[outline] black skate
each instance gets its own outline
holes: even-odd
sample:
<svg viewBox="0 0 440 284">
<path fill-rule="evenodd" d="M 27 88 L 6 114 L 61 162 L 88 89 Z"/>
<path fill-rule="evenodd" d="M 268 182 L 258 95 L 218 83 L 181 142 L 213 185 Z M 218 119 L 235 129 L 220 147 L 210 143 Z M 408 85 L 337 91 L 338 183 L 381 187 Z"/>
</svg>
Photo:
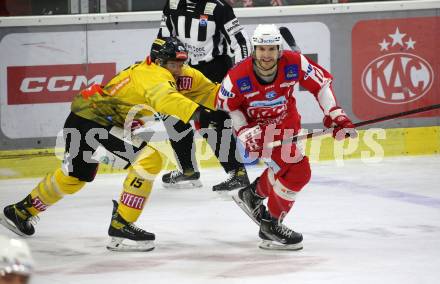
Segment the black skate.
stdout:
<svg viewBox="0 0 440 284">
<path fill-rule="evenodd" d="M 302 242 L 303 238 L 302 234 L 296 232 L 290 229 L 286 226 L 282 224 L 282 220 L 280 219 L 271 218 L 268 213 L 267 215 L 262 217 L 260 226 L 259 237 L 263 240 L 259 245 L 260 248 L 270 250 L 301 250 L 303 247 Z"/>
<path fill-rule="evenodd" d="M 9 205 L 5 207 L 2 215 L 0 212 L 0 223 L 10 230 L 17 234 L 21 236 L 30 236 L 34 234 L 35 230 L 34 226 L 39 219 L 39 216 L 32 216 L 26 208 L 32 207 L 32 203 L 30 194 L 25 199 L 15 204 Z"/>
<path fill-rule="evenodd" d="M 117 213 L 118 203 L 113 199 L 113 209 L 111 223 L 109 228 L 108 233 L 111 238 L 110 242 L 107 246 L 107 249 L 114 251 L 123 251 L 127 252 L 138 251 L 150 251 L 154 249 L 154 245 L 155 235 L 139 228 L 132 223 L 126 221 Z"/>
<path fill-rule="evenodd" d="M 256 186 L 258 182 L 259 178 L 257 178 L 253 183 L 239 190 L 237 195 L 232 197 L 237 204 L 254 222 L 260 225 L 261 218 L 264 213 L 266 209 L 263 203 L 264 197 L 260 197 L 256 192 Z"/>
<path fill-rule="evenodd" d="M 196 188 L 202 187 L 202 184 L 199 179 L 200 177 L 200 173 L 198 172 L 192 172 L 184 173 L 178 170 L 175 170 L 163 175 L 162 178 L 163 186 L 166 188 L 187 189 Z"/>
<path fill-rule="evenodd" d="M 242 188 L 247 186 L 250 184 L 248 176 L 245 168 L 244 167 L 240 167 L 240 168 L 228 172 L 229 178 L 225 181 L 219 184 L 213 186 L 212 190 L 215 191 L 230 191 Z"/>
</svg>

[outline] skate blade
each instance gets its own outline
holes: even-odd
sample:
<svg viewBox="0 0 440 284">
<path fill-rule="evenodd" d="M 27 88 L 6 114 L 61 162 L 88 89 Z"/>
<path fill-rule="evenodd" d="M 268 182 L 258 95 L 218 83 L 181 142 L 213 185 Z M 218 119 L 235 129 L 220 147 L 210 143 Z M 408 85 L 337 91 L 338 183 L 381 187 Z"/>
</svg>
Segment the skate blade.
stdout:
<svg viewBox="0 0 440 284">
<path fill-rule="evenodd" d="M 123 238 L 113 237 L 112 236 L 108 245 L 107 244 L 107 249 L 112 251 L 129 252 L 146 252 L 151 251 L 155 248 L 154 243 L 154 241 L 133 241 Z"/>
<path fill-rule="evenodd" d="M 162 186 L 167 189 L 188 189 L 199 188 L 203 186 L 200 180 L 194 180 L 190 181 L 186 181 L 177 183 L 162 183 Z"/>
<path fill-rule="evenodd" d="M 230 200 L 234 197 L 233 196 L 237 195 L 239 189 L 236 189 L 232 190 L 227 190 L 215 191 L 213 192 L 217 193 L 218 197 L 219 200 L 228 201 L 232 201 Z"/>
<path fill-rule="evenodd" d="M 258 226 L 260 226 L 260 222 L 254 217 L 252 213 L 246 205 L 238 196 L 239 195 L 235 195 L 231 197 L 237 205 L 255 222 Z"/>
<path fill-rule="evenodd" d="M 3 212 L 1 213 L 0 214 L 0 224 L 1 224 L 6 228 L 18 235 L 24 237 L 29 237 L 29 236 L 21 232 L 15 225 L 15 224 L 6 217 Z"/>
<path fill-rule="evenodd" d="M 280 250 L 291 251 L 295 251 L 303 249 L 303 247 L 302 242 L 296 244 L 292 244 L 286 245 L 282 244 L 269 240 L 262 240 L 258 246 L 259 246 L 259 248 L 267 250 Z"/>
</svg>

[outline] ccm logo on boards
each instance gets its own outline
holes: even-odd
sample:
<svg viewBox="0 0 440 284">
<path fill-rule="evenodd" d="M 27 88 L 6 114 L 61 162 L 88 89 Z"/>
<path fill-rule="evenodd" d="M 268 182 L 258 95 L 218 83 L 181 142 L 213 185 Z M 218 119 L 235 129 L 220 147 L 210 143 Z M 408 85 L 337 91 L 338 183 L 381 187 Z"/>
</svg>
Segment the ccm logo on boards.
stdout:
<svg viewBox="0 0 440 284">
<path fill-rule="evenodd" d="M 70 102 L 75 94 L 76 94 L 82 89 L 93 84 L 103 84 L 110 80 L 116 73 L 116 63 L 91 63 L 87 64 L 52 65 L 38 66 L 13 66 L 7 67 L 7 77 L 8 105 L 49 103 Z"/>
</svg>

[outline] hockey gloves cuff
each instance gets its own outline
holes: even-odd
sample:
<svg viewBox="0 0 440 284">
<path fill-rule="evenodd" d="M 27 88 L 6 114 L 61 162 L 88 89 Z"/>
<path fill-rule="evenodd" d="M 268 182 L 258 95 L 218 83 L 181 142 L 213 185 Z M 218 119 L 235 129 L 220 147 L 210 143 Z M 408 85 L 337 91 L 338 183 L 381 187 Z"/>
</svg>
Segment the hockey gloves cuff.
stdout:
<svg viewBox="0 0 440 284">
<path fill-rule="evenodd" d="M 334 128 L 333 133 L 333 137 L 338 141 L 342 140 L 346 138 L 356 138 L 358 135 L 354 125 L 345 113 L 340 107 L 337 106 L 330 109 L 329 114 L 324 117 L 323 123 L 325 127 L 330 128 Z"/>
</svg>

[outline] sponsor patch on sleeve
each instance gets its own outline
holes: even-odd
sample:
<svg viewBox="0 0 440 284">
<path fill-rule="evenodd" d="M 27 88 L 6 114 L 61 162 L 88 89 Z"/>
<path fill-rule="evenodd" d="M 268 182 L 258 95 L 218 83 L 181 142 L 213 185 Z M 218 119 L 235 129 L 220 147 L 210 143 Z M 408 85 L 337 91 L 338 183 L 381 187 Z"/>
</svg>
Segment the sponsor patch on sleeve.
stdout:
<svg viewBox="0 0 440 284">
<path fill-rule="evenodd" d="M 235 18 L 230 21 L 226 23 L 225 23 L 224 27 L 226 31 L 229 35 L 234 35 L 242 30 L 243 29 L 242 25 L 241 27 L 237 18 Z"/>
</svg>

